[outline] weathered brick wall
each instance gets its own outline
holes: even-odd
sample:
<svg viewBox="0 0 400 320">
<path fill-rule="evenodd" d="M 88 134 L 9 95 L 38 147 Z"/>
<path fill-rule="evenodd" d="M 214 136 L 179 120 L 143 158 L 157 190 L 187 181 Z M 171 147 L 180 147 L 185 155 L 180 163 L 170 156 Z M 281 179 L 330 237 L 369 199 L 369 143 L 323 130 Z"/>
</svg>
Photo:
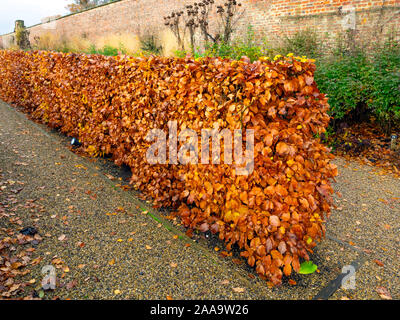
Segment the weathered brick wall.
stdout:
<svg viewBox="0 0 400 320">
<path fill-rule="evenodd" d="M 359 30 L 368 28 L 372 29 L 377 24 L 384 22 L 386 28 L 393 28 L 400 31 L 400 0 L 354 0 L 350 1 L 340 0 L 294 0 L 290 1 L 278 0 L 242 0 L 241 2 L 246 11 L 238 29 L 237 34 L 244 33 L 250 23 L 259 37 L 265 36 L 271 40 L 283 35 L 288 35 L 300 29 L 311 28 L 319 32 L 331 36 L 349 27 L 354 27 Z M 196 0 L 123 0 L 96 8 L 77 14 L 70 15 L 51 22 L 37 25 L 29 28 L 31 40 L 44 33 L 53 32 L 67 36 L 86 36 L 90 38 L 114 33 L 130 33 L 138 35 L 156 34 L 165 28 L 163 24 L 163 16 L 167 15 L 173 10 L 182 8 L 186 4 L 191 4 Z M 0 45 L 7 47 L 12 41 L 12 34 L 0 36 Z M 224 0 L 216 0 L 218 4 Z M 217 14 L 213 14 L 214 22 Z"/>
</svg>

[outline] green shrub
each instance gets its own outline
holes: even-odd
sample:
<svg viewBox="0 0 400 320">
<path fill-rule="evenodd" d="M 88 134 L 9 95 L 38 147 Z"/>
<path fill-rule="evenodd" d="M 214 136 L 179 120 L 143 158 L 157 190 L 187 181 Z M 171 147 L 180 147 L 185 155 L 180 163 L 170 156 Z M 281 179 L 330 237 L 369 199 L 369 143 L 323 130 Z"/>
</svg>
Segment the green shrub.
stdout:
<svg viewBox="0 0 400 320">
<path fill-rule="evenodd" d="M 316 32 L 310 29 L 306 29 L 297 31 L 292 37 L 284 36 L 281 40 L 281 46 L 276 49 L 279 53 L 283 54 L 294 53 L 295 55 L 311 57 L 312 58 L 317 58 L 322 55 L 324 50 L 323 45 L 324 41 L 320 38 Z"/>
<path fill-rule="evenodd" d="M 400 119 L 400 43 L 394 41 L 375 48 L 373 52 L 369 52 L 357 49 L 354 54 L 342 54 L 320 59 L 317 63 L 317 71 L 315 76 L 319 89 L 328 95 L 329 103 L 331 107 L 330 112 L 333 118 L 334 124 L 339 121 L 360 121 L 364 120 L 369 116 L 373 116 L 385 131 L 389 134 L 393 125 L 398 124 Z"/>
<path fill-rule="evenodd" d="M 330 115 L 336 120 L 340 120 L 351 115 L 352 113 L 357 115 L 357 111 L 367 105 L 367 102 L 370 97 L 370 89 L 365 81 L 365 74 L 371 73 L 371 66 L 367 59 L 364 55 L 360 54 L 356 56 L 330 57 L 329 59 L 319 61 L 315 78 L 320 90 L 328 95 L 330 107 Z"/>
<path fill-rule="evenodd" d="M 141 41 L 141 50 L 142 50 L 144 54 L 149 54 L 160 55 L 160 54 L 162 51 L 162 47 L 158 42 L 154 35 L 144 36 L 140 41 Z"/>
<path fill-rule="evenodd" d="M 236 60 L 240 60 L 243 56 L 247 56 L 251 61 L 255 61 L 264 56 L 272 55 L 273 51 L 265 40 L 261 43 L 257 42 L 254 30 L 253 30 L 252 26 L 248 26 L 247 34 L 244 39 L 236 39 L 230 43 L 226 43 L 222 41 L 215 43 L 210 44 L 206 44 L 204 52 L 197 50 L 195 53 L 195 57 L 208 56 L 215 57 L 230 58 Z"/>
<path fill-rule="evenodd" d="M 179 58 L 184 58 L 187 54 L 187 52 L 183 50 L 176 50 L 174 53 L 175 56 Z M 196 55 L 196 57 L 200 56 L 201 55 Z"/>
<path fill-rule="evenodd" d="M 369 102 L 369 107 L 373 113 L 383 125 L 385 130 L 390 133 L 392 125 L 400 122 L 400 42 L 388 42 L 390 43 L 385 43 L 383 47 L 377 50 L 371 62 L 373 72 L 369 74 L 367 79 L 371 87 L 371 98 Z"/>
<path fill-rule="evenodd" d="M 89 49 L 87 53 L 94 54 L 99 54 L 107 56 L 117 56 L 120 52 L 122 53 L 124 52 L 123 47 L 117 48 L 113 47 L 109 45 L 105 45 L 103 48 L 99 49 L 96 48 L 95 45 L 92 44 Z"/>
</svg>

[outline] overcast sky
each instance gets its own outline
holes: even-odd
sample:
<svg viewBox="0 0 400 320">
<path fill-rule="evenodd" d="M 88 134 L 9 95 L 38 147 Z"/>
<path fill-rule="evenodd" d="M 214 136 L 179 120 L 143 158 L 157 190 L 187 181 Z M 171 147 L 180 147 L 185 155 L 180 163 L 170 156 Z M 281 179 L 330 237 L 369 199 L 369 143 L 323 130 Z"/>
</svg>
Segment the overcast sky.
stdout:
<svg viewBox="0 0 400 320">
<path fill-rule="evenodd" d="M 68 13 L 65 8 L 67 4 L 73 2 L 69 0 L 0 0 L 0 35 L 14 31 L 14 24 L 15 20 L 24 20 L 27 27 L 41 22 L 42 18 L 59 14 L 64 15 Z"/>
</svg>

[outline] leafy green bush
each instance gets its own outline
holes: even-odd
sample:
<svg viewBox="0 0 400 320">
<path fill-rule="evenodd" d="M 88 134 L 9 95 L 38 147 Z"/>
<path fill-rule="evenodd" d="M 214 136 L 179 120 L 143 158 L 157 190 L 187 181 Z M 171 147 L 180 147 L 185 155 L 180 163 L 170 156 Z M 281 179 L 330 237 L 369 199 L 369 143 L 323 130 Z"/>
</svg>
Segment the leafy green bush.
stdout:
<svg viewBox="0 0 400 320">
<path fill-rule="evenodd" d="M 351 115 L 352 113 L 357 115 L 357 111 L 365 107 L 370 96 L 370 89 L 365 82 L 365 74 L 371 72 L 371 66 L 367 59 L 364 55 L 360 54 L 356 56 L 330 57 L 325 60 L 318 61 L 317 71 L 315 75 L 316 81 L 320 90 L 328 95 L 330 107 L 330 115 L 336 120 L 340 120 Z"/>
<path fill-rule="evenodd" d="M 184 58 L 188 53 L 186 51 L 182 50 L 175 50 L 174 55 L 176 57 L 180 58 Z M 196 55 L 197 58 L 200 55 Z"/>
<path fill-rule="evenodd" d="M 140 40 L 141 42 L 141 50 L 142 50 L 144 54 L 152 54 L 159 55 L 162 51 L 162 47 L 157 40 L 154 35 L 149 35 L 144 37 Z"/>
<path fill-rule="evenodd" d="M 400 42 L 390 42 L 385 44 L 383 48 L 378 49 L 371 62 L 373 72 L 368 75 L 367 79 L 371 87 L 371 98 L 368 104 L 372 112 L 383 125 L 387 132 L 390 132 L 392 125 L 398 123 L 400 119 Z"/>
<path fill-rule="evenodd" d="M 206 44 L 204 52 L 199 51 L 195 52 L 195 57 L 201 57 L 208 56 L 215 57 L 230 58 L 236 60 L 240 60 L 243 56 L 247 56 L 251 61 L 255 61 L 264 56 L 272 55 L 273 51 L 265 40 L 260 44 L 256 39 L 255 33 L 252 26 L 248 26 L 246 37 L 243 39 L 236 39 L 230 43 L 226 43 L 222 41 L 215 43 L 210 44 Z"/>
<path fill-rule="evenodd" d="M 109 45 L 105 45 L 103 48 L 99 49 L 96 48 L 95 45 L 92 44 L 89 49 L 89 52 L 87 53 L 94 54 L 99 54 L 107 56 L 117 56 L 119 53 L 124 51 L 123 48 L 116 48 Z"/>
<path fill-rule="evenodd" d="M 329 101 L 331 108 L 330 112 L 335 122 L 342 120 L 349 121 L 355 120 L 356 121 L 364 120 L 366 116 L 373 116 L 387 133 L 390 133 L 392 126 L 398 124 L 400 119 L 400 42 L 393 41 L 376 48 L 373 52 L 368 52 L 356 49 L 355 54 L 341 55 L 320 59 L 317 63 L 317 71 L 315 76 L 319 89 L 328 95 Z"/>
<path fill-rule="evenodd" d="M 294 53 L 295 55 L 304 56 L 315 58 L 320 57 L 323 53 L 323 45 L 324 41 L 320 38 L 316 32 L 310 29 L 303 30 L 298 30 L 292 37 L 287 36 L 283 36 L 282 43 L 280 47 L 276 48 L 276 50 L 283 54 Z"/>
</svg>

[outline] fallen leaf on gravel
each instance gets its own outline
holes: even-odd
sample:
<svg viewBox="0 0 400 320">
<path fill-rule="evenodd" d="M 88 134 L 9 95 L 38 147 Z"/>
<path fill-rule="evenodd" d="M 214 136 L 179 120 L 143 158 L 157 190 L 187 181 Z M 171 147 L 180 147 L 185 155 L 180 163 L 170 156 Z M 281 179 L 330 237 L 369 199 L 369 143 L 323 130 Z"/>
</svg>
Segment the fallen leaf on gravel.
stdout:
<svg viewBox="0 0 400 320">
<path fill-rule="evenodd" d="M 377 259 L 375 259 L 374 262 L 379 266 L 383 267 L 384 265 L 384 263 Z"/>
<path fill-rule="evenodd" d="M 77 242 L 77 246 L 81 248 L 82 248 L 86 245 L 85 244 L 84 242 L 79 242 L 81 241 Z"/>
<path fill-rule="evenodd" d="M 233 258 L 232 261 L 234 263 L 238 265 L 242 264 L 243 262 L 243 260 L 237 258 Z"/>
<path fill-rule="evenodd" d="M 236 293 L 241 293 L 245 292 L 245 288 L 237 287 L 236 288 L 232 288 L 232 290 Z"/>
<path fill-rule="evenodd" d="M 15 262 L 11 264 L 11 268 L 13 269 L 17 269 L 23 266 L 24 265 L 20 262 Z"/>
<path fill-rule="evenodd" d="M 4 285 L 9 287 L 13 285 L 14 281 L 14 279 L 12 278 L 8 278 L 6 282 L 5 281 Z"/>
<path fill-rule="evenodd" d="M 153 247 L 147 245 L 145 246 L 147 250 L 151 250 L 152 248 Z"/>
<path fill-rule="evenodd" d="M 301 263 L 299 272 L 297 273 L 304 274 L 311 274 L 317 271 L 317 265 L 316 265 L 311 261 L 303 261 L 305 262 Z"/>
<path fill-rule="evenodd" d="M 79 269 L 83 269 L 86 265 L 87 264 L 79 264 L 78 267 Z"/>
<path fill-rule="evenodd" d="M 255 275 L 250 273 L 248 275 L 249 278 L 254 279 L 255 279 Z"/>
<path fill-rule="evenodd" d="M 72 281 L 66 284 L 66 288 L 68 289 L 72 289 L 73 288 L 77 285 L 77 281 L 75 280 Z"/>
<path fill-rule="evenodd" d="M 290 281 L 288 281 L 290 285 L 295 286 L 297 283 L 295 280 L 291 279 L 288 280 Z"/>
<path fill-rule="evenodd" d="M 381 287 L 377 287 L 376 290 L 379 295 L 382 299 L 391 300 L 392 300 L 392 298 L 388 290 L 384 287 L 380 286 Z"/>
<path fill-rule="evenodd" d="M 39 257 L 31 261 L 31 265 L 35 265 L 39 264 L 42 260 L 44 258 L 41 257 Z"/>
<path fill-rule="evenodd" d="M 177 266 L 177 264 L 173 262 L 171 262 L 170 265 L 172 268 L 176 268 Z"/>
<path fill-rule="evenodd" d="M 59 236 L 58 239 L 60 241 L 64 241 L 66 239 L 66 235 L 62 234 L 64 235 Z"/>
<path fill-rule="evenodd" d="M 121 291 L 117 289 L 115 291 L 114 289 L 114 294 L 116 294 L 117 295 L 121 293 Z"/>
<path fill-rule="evenodd" d="M 115 260 L 113 257 L 113 259 L 109 261 L 109 265 L 114 265 L 115 264 Z"/>
<path fill-rule="evenodd" d="M 53 258 L 52 261 L 52 263 L 56 265 L 57 268 L 61 266 L 63 262 L 60 258 Z"/>
<path fill-rule="evenodd" d="M 226 285 L 230 283 L 230 281 L 228 280 L 222 280 L 221 283 L 222 285 Z"/>
<path fill-rule="evenodd" d="M 19 161 L 15 162 L 15 166 L 16 165 L 28 166 L 28 164 L 23 162 L 17 162 Z"/>
<path fill-rule="evenodd" d="M 173 300 L 173 298 L 171 296 L 167 295 L 166 298 L 168 300 Z"/>
</svg>

